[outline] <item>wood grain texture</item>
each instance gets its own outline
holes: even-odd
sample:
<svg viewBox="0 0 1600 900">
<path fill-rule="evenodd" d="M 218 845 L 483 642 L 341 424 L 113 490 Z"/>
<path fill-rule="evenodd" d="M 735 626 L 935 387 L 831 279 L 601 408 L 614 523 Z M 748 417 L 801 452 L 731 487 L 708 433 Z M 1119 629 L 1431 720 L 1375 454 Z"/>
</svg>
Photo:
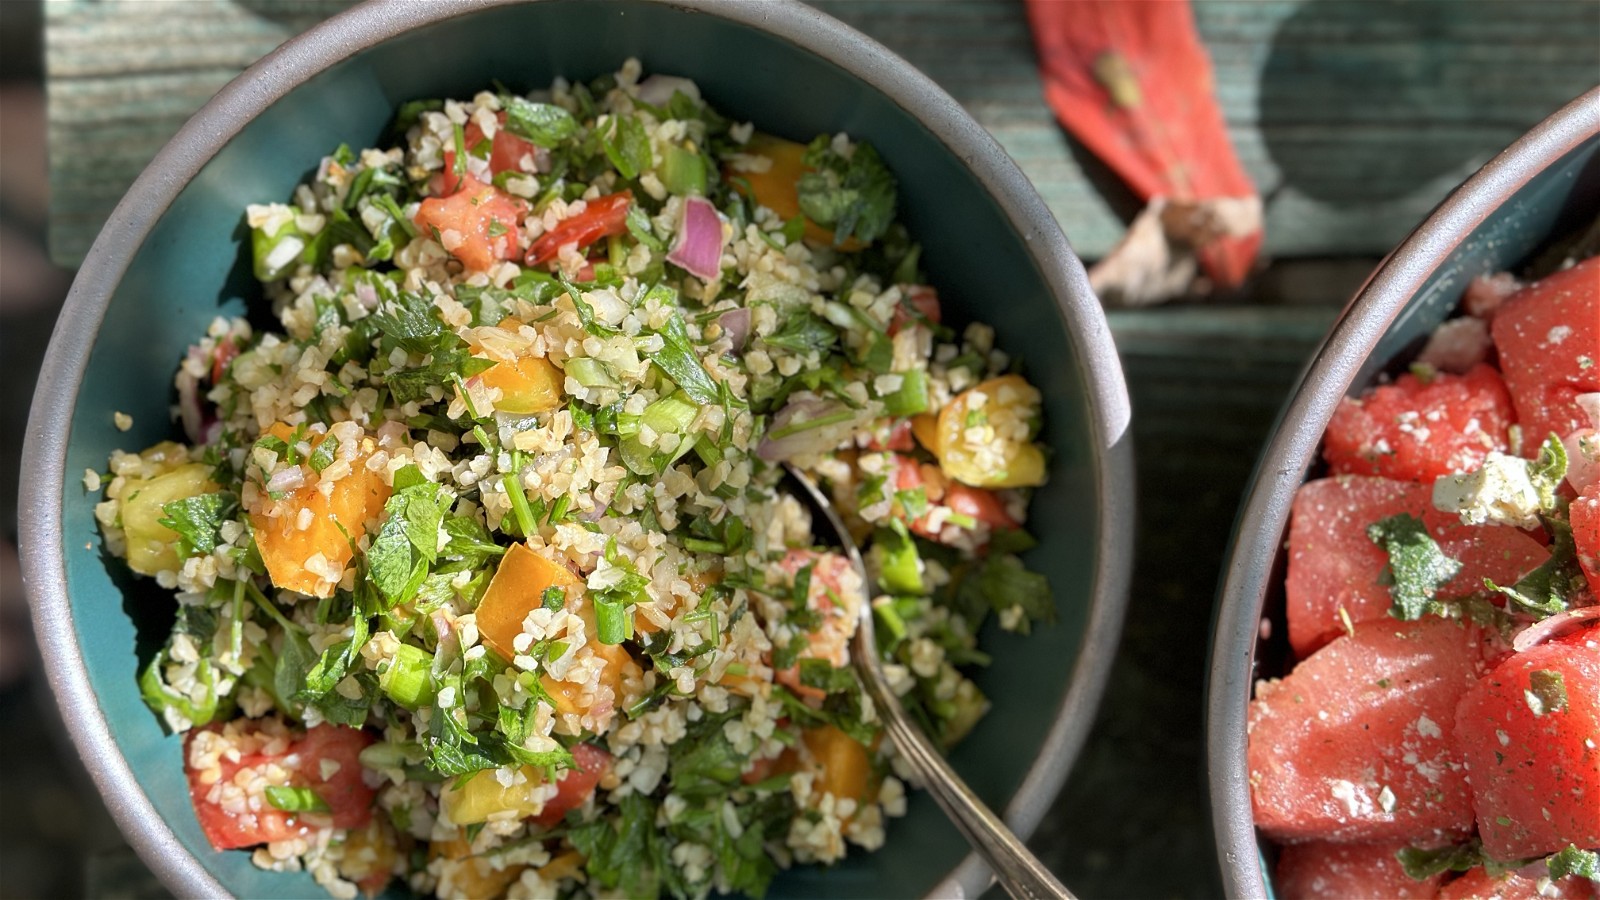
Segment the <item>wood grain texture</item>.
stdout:
<svg viewBox="0 0 1600 900">
<path fill-rule="evenodd" d="M 1214 57 L 1216 89 L 1243 163 L 1267 198 L 1268 254 L 1286 256 L 1382 253 L 1394 244 L 1457 183 L 1538 120 L 1600 79 L 1600 4 L 1560 0 L 1202 0 L 1194 5 L 1197 23 Z M 184 120 L 233 75 L 292 35 L 351 4 L 348 0 L 51 0 L 46 3 L 46 53 L 50 100 L 52 254 L 66 265 L 80 260 L 99 227 L 134 177 Z M 924 71 L 969 109 L 1032 179 L 1077 249 L 1091 259 L 1103 254 L 1121 236 L 1129 198 L 1091 162 L 1084 163 L 1043 103 L 1022 0 L 814 0 L 814 5 L 879 40 Z"/>
</svg>

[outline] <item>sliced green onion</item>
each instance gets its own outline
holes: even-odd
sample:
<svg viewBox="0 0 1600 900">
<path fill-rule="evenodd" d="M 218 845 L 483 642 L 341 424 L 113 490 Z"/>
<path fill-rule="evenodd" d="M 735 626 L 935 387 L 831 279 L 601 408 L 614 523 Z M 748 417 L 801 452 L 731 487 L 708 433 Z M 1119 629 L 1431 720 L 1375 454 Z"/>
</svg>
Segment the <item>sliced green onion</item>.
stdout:
<svg viewBox="0 0 1600 900">
<path fill-rule="evenodd" d="M 545 589 L 541 595 L 541 604 L 543 608 L 559 612 L 564 607 L 566 595 L 565 588 L 558 586 L 552 586 Z"/>
<path fill-rule="evenodd" d="M 901 386 L 898 390 L 882 398 L 887 415 L 898 417 L 913 415 L 924 412 L 928 409 L 928 394 L 924 370 L 914 369 L 901 374 L 903 379 Z"/>
<path fill-rule="evenodd" d="M 593 388 L 617 388 L 621 386 L 604 363 L 588 357 L 572 357 L 567 360 L 564 367 L 566 373 L 584 387 Z"/>
<path fill-rule="evenodd" d="M 972 516 L 954 512 L 951 512 L 946 518 L 946 521 L 961 528 L 968 529 L 976 528 L 977 522 Z"/>
<path fill-rule="evenodd" d="M 536 520 L 530 507 L 520 479 L 520 465 L 516 471 L 502 474 L 502 483 L 512 505 L 513 513 L 521 532 L 521 536 L 525 538 L 535 534 Z"/>
<path fill-rule="evenodd" d="M 684 548 L 696 552 L 703 552 L 724 555 L 728 550 L 726 543 L 686 537 L 683 541 Z"/>
<path fill-rule="evenodd" d="M 680 394 L 674 393 L 661 398 L 648 405 L 640 418 L 640 423 L 648 426 L 658 433 L 683 433 L 690 427 L 700 408 Z"/>
<path fill-rule="evenodd" d="M 619 600 L 604 598 L 596 598 L 594 602 L 597 635 L 601 643 L 611 645 L 618 644 L 632 636 L 632 619 L 625 604 Z"/>
<path fill-rule="evenodd" d="M 264 793 L 269 804 L 275 808 L 288 812 L 329 812 L 330 808 L 325 800 L 309 787 L 267 786 Z"/>
<path fill-rule="evenodd" d="M 921 594 L 923 590 L 921 563 L 915 544 L 910 538 L 905 526 L 899 519 L 890 519 L 890 528 L 880 528 L 876 533 L 874 546 L 878 548 L 879 578 L 884 590 L 892 594 Z"/>
<path fill-rule="evenodd" d="M 779 440 L 809 430 L 847 422 L 855 418 L 856 414 L 853 410 L 846 409 L 801 422 L 794 422 L 769 432 L 767 436 L 773 440 Z"/>
<path fill-rule="evenodd" d="M 402 643 L 398 646 L 394 657 L 378 677 L 380 687 L 393 702 L 409 710 L 415 710 L 432 699 L 434 693 L 432 673 L 433 656 L 425 650 L 414 645 Z"/>
<path fill-rule="evenodd" d="M 252 257 L 255 277 L 262 282 L 274 281 L 289 274 L 298 262 L 309 260 L 312 244 L 311 238 L 297 224 L 298 210 L 291 207 L 292 212 L 279 227 L 270 233 L 263 228 L 252 228 Z"/>
<path fill-rule="evenodd" d="M 667 144 L 663 150 L 663 164 L 659 172 L 663 186 L 671 193 L 677 195 L 705 195 L 707 187 L 707 177 L 704 161 L 700 154 L 687 148 L 674 144 Z"/>
</svg>

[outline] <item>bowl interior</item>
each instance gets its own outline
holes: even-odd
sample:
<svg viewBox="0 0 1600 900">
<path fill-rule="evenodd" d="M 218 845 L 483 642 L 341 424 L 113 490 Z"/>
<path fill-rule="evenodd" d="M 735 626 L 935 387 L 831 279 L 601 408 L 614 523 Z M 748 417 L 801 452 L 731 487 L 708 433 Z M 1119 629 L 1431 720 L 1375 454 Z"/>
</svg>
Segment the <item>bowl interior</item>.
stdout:
<svg viewBox="0 0 1600 900">
<path fill-rule="evenodd" d="M 991 805 L 1003 808 L 1033 767 L 1067 767 L 1071 760 L 1038 756 L 1064 700 L 1090 625 L 1093 598 L 1111 564 L 1102 555 L 1103 453 L 1090 399 L 1107 388 L 1092 385 L 1073 349 L 1106 337 L 1073 338 L 1067 317 L 1029 248 L 1035 232 L 1020 233 L 977 177 L 929 127 L 880 90 L 799 45 L 738 21 L 665 4 L 548 2 L 488 9 L 440 21 L 361 52 L 290 91 L 249 124 L 203 167 L 149 232 L 115 290 L 87 362 L 72 414 L 61 503 L 62 544 L 73 626 L 94 693 L 118 743 L 101 752 L 122 753 L 157 814 L 224 887 L 242 896 L 324 896 L 307 875 L 266 873 L 250 864 L 248 854 L 211 852 L 194 819 L 182 770 L 180 740 L 166 734 L 139 698 L 135 672 L 166 634 L 171 596 L 104 555 L 81 472 L 102 469 L 112 448 L 138 449 L 170 436 L 171 374 L 188 344 L 218 315 L 238 315 L 260 299 L 250 274 L 242 211 L 247 203 L 281 200 L 337 145 L 372 146 L 382 138 L 396 106 L 410 99 L 470 95 L 497 79 L 515 90 L 543 88 L 558 74 L 576 80 L 614 71 L 628 56 L 639 56 L 646 70 L 695 77 L 707 99 L 734 118 L 798 140 L 842 130 L 874 143 L 900 179 L 901 210 L 955 324 L 978 318 L 997 327 L 1000 345 L 1028 362 L 1026 370 L 1046 397 L 1046 440 L 1054 449 L 1050 481 L 1034 502 L 1032 528 L 1042 541 L 1028 562 L 1050 578 L 1061 620 L 1025 639 L 995 630 L 984 639 L 996 663 L 977 680 L 995 707 L 952 757 L 957 769 Z M 966 845 L 927 796 L 918 794 L 906 819 L 892 821 L 884 851 L 857 855 L 830 872 L 808 867 L 785 873 L 774 886 L 773 896 L 919 895 L 933 888 L 967 853 Z M 115 410 L 131 414 L 135 426 L 126 434 L 112 427 Z"/>
<path fill-rule="evenodd" d="M 1208 729 L 1213 811 L 1226 892 L 1231 896 L 1271 896 L 1271 847 L 1256 837 L 1245 771 L 1245 717 L 1253 679 L 1285 675 L 1292 662 L 1284 623 L 1286 556 L 1283 546 L 1294 488 L 1320 470 L 1320 439 L 1339 396 L 1359 394 L 1384 373 L 1403 371 L 1435 328 L 1455 311 L 1466 284 L 1480 275 L 1525 267 L 1543 248 L 1592 222 L 1600 204 L 1600 133 L 1591 120 L 1587 136 L 1540 168 L 1536 151 L 1517 155 L 1518 144 L 1484 170 L 1497 178 L 1469 181 L 1386 261 L 1341 318 L 1303 376 L 1263 454 L 1237 521 L 1234 547 L 1224 575 L 1213 645 Z M 1269 637 L 1258 637 L 1261 619 L 1272 622 Z M 1480 206 L 1500 193 L 1504 200 L 1480 210 Z M 1448 242 L 1454 234 L 1466 235 L 1452 247 Z"/>
</svg>

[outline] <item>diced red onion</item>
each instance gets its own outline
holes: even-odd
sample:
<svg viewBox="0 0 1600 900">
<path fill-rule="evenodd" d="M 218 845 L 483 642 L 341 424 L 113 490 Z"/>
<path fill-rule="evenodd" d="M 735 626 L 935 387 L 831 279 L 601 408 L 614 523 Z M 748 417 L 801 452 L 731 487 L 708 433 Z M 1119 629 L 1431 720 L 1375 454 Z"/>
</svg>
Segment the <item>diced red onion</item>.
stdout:
<svg viewBox="0 0 1600 900">
<path fill-rule="evenodd" d="M 669 102 L 676 92 L 681 92 L 695 101 L 701 100 L 700 90 L 695 82 L 687 78 L 676 76 L 652 74 L 638 84 L 638 98 L 653 106 L 661 106 Z"/>
<path fill-rule="evenodd" d="M 1512 642 L 1513 648 L 1516 652 L 1522 652 L 1582 626 L 1586 622 L 1592 620 L 1600 620 L 1600 606 L 1589 606 L 1565 611 L 1548 617 L 1531 625 L 1515 635 Z"/>
<path fill-rule="evenodd" d="M 269 491 L 276 493 L 298 489 L 305 484 L 305 474 L 300 466 L 291 466 L 274 473 L 268 481 L 266 486 Z"/>
<path fill-rule="evenodd" d="M 724 237 L 721 219 L 712 203 L 702 197 L 687 197 L 684 202 L 682 218 L 676 240 L 666 259 L 703 280 L 712 281 L 720 275 Z"/>
<path fill-rule="evenodd" d="M 408 428 L 403 422 L 392 420 L 386 420 L 376 431 L 379 447 L 386 450 L 390 450 L 402 445 L 408 434 Z"/>
<path fill-rule="evenodd" d="M 377 309 L 380 302 L 380 298 L 375 287 L 370 283 L 364 280 L 356 280 L 353 293 L 355 297 L 363 308 L 369 311 Z"/>
<path fill-rule="evenodd" d="M 197 378 L 181 367 L 175 379 L 180 417 L 185 435 L 191 444 L 198 444 L 204 435 L 205 427 L 205 417 L 199 394 L 199 382 Z"/>
<path fill-rule="evenodd" d="M 593 509 L 579 516 L 582 521 L 592 523 L 600 521 L 606 514 L 610 506 L 610 502 L 603 504 L 596 504 Z"/>
<path fill-rule="evenodd" d="M 801 424 L 850 411 L 843 403 L 823 399 L 812 395 L 807 394 L 794 396 L 774 417 L 757 449 L 757 455 L 765 461 L 776 462 L 811 453 L 822 453 L 834 449 L 838 442 L 838 426 L 819 426 L 802 430 L 777 438 L 770 437 L 792 425 Z"/>
<path fill-rule="evenodd" d="M 735 352 L 742 352 L 748 341 L 751 328 L 751 311 L 744 306 L 723 312 L 716 321 L 730 341 Z"/>
</svg>

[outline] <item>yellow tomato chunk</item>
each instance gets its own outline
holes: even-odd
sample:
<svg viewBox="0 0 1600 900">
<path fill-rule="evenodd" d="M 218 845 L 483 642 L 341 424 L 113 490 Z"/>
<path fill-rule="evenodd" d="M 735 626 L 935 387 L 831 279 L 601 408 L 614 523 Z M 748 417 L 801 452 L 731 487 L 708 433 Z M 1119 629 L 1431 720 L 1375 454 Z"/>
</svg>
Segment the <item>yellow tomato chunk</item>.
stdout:
<svg viewBox="0 0 1600 900">
<path fill-rule="evenodd" d="M 180 563 L 177 548 L 178 534 L 159 522 L 165 517 L 164 504 L 220 490 L 210 479 L 211 467 L 200 463 L 187 463 L 147 479 L 128 479 L 122 491 L 121 518 L 127 544 L 127 558 L 130 568 L 142 574 L 153 575 L 161 571 L 177 569 Z"/>
<path fill-rule="evenodd" d="M 446 841 L 432 840 L 429 849 L 430 859 L 447 861 L 435 871 L 442 872 L 438 893 L 442 896 L 456 896 L 488 899 L 503 896 L 511 884 L 517 881 L 526 866 L 519 863 L 496 869 L 490 858 L 474 855 L 468 842 L 463 837 Z"/>
<path fill-rule="evenodd" d="M 1033 487 L 1044 484 L 1047 475 L 1043 451 L 1031 440 L 1040 409 L 1040 393 L 1021 376 L 1007 375 L 985 381 L 953 398 L 938 414 L 936 454 L 944 474 L 973 487 L 991 488 Z"/>
<path fill-rule="evenodd" d="M 502 396 L 494 405 L 497 411 L 518 415 L 530 415 L 559 409 L 563 403 L 564 374 L 553 364 L 543 357 L 524 356 L 512 362 L 498 362 L 478 376 L 485 387 L 498 388 Z"/>
<path fill-rule="evenodd" d="M 476 624 L 483 642 L 508 662 L 517 656 L 515 641 L 529 612 L 542 605 L 546 590 L 556 586 L 563 590 L 562 609 L 576 613 L 583 619 L 589 640 L 585 647 L 604 662 L 599 678 L 601 684 L 611 689 L 613 698 L 623 697 L 625 681 L 640 676 L 640 669 L 623 646 L 600 643 L 595 637 L 597 630 L 592 610 L 584 594 L 584 583 L 564 566 L 533 551 L 525 544 L 516 544 L 502 557 L 496 572 L 477 609 Z M 584 686 L 543 675 L 540 682 L 554 701 L 559 714 L 581 714 L 587 711 Z"/>
<path fill-rule="evenodd" d="M 318 597 L 330 597 L 337 586 L 338 577 L 355 553 L 354 543 L 362 535 L 366 521 L 379 517 L 392 490 L 378 473 L 368 470 L 364 464 L 371 448 L 362 446 L 350 466 L 348 473 L 326 485 L 319 484 L 319 477 L 306 466 L 306 483 L 274 504 L 265 498 L 250 510 L 249 519 L 263 561 L 274 586 Z M 281 422 L 269 428 L 267 432 L 288 441 L 294 432 Z M 311 439 L 313 448 L 320 446 L 327 436 L 318 434 Z"/>
<path fill-rule="evenodd" d="M 454 824 L 463 826 L 485 822 L 492 817 L 524 818 L 539 813 L 545 804 L 542 792 L 544 781 L 541 770 L 528 766 L 517 769 L 511 785 L 501 785 L 494 770 L 484 770 L 473 775 L 461 786 L 447 785 L 441 793 L 441 803 L 448 819 Z"/>
<path fill-rule="evenodd" d="M 865 802 L 872 787 L 872 771 L 869 749 L 833 725 L 826 725 L 802 731 L 802 740 L 818 771 L 813 784 L 813 791 L 832 794 L 838 799 L 851 799 L 861 803 Z"/>
</svg>

